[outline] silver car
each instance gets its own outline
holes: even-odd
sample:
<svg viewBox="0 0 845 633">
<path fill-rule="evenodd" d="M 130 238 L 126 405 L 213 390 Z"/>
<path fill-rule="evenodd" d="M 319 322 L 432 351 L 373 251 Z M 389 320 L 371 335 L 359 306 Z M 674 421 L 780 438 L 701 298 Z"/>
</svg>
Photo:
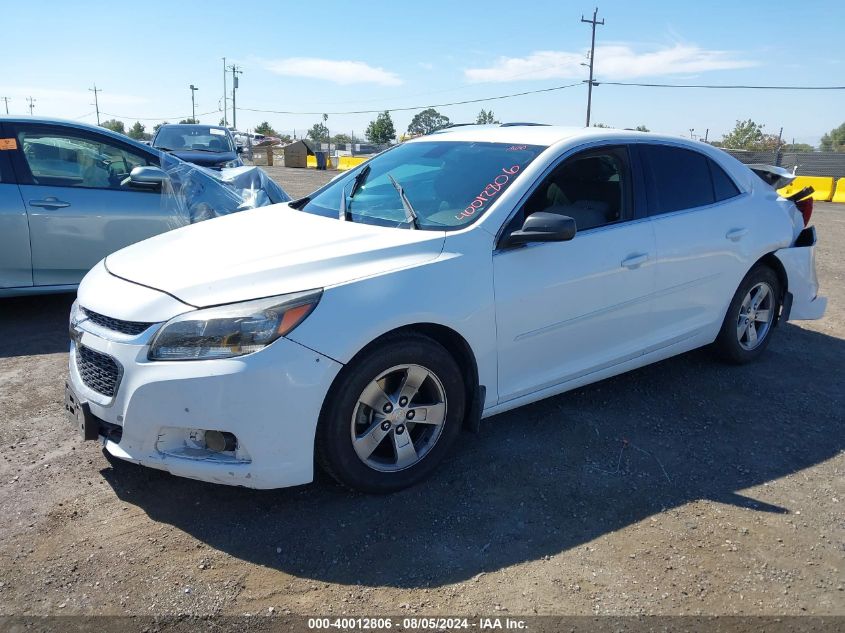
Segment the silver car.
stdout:
<svg viewBox="0 0 845 633">
<path fill-rule="evenodd" d="M 192 222 L 271 203 L 288 201 L 289 197 L 258 168 L 244 167 L 216 172 L 196 167 L 107 129 L 66 121 L 0 116 L 0 297 L 74 290 L 86 272 L 108 254 L 133 243 Z"/>
</svg>

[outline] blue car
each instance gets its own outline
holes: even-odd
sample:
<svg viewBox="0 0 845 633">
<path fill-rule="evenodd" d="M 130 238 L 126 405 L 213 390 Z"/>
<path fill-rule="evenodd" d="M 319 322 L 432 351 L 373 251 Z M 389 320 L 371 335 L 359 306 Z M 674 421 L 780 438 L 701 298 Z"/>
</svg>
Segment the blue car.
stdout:
<svg viewBox="0 0 845 633">
<path fill-rule="evenodd" d="M 104 257 L 128 245 L 181 226 L 248 209 L 287 201 L 291 198 L 258 167 L 242 167 L 208 171 L 104 128 L 62 120 L 0 116 L 0 297 L 73 291 L 85 273 Z"/>
<path fill-rule="evenodd" d="M 239 155 L 242 150 L 236 144 L 229 130 L 225 127 L 194 124 L 165 124 L 159 128 L 152 140 L 151 145 L 158 150 L 170 153 L 187 162 L 212 169 L 239 167 L 243 165 Z"/>
</svg>

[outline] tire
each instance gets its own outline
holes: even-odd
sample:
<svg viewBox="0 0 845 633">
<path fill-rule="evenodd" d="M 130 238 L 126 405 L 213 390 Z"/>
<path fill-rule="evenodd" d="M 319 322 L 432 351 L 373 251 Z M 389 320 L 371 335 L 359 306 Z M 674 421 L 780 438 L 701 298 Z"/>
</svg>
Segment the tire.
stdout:
<svg viewBox="0 0 845 633">
<path fill-rule="evenodd" d="M 750 270 L 740 284 L 730 304 L 714 346 L 717 353 L 724 361 L 734 364 L 743 364 L 754 360 L 764 352 L 770 341 L 774 327 L 777 322 L 782 302 L 782 290 L 780 281 L 776 273 L 766 265 L 758 264 Z M 762 298 L 758 293 L 765 289 Z"/>
<path fill-rule="evenodd" d="M 466 404 L 465 384 L 459 367 L 447 350 L 433 339 L 417 334 L 405 334 L 390 337 L 364 352 L 340 372 L 327 395 L 317 430 L 316 453 L 318 464 L 340 484 L 360 492 L 384 494 L 413 486 L 430 475 L 446 455 L 460 432 Z"/>
</svg>

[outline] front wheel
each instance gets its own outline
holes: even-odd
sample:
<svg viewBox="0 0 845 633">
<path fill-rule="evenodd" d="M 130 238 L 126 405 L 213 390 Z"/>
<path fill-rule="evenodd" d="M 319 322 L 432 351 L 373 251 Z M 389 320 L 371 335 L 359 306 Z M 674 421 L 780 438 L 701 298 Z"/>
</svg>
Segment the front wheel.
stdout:
<svg viewBox="0 0 845 633">
<path fill-rule="evenodd" d="M 736 364 L 748 363 L 758 357 L 768 345 L 781 305 L 782 290 L 779 278 L 772 269 L 764 265 L 753 267 L 742 281 L 731 302 L 715 344 L 716 351 L 724 360 Z"/>
<path fill-rule="evenodd" d="M 445 455 L 459 433 L 465 409 L 465 388 L 461 373 L 453 358 L 439 343 L 425 336 L 410 334 L 390 338 L 362 355 L 342 371 L 328 396 L 317 431 L 317 458 L 322 467 L 340 483 L 362 492 L 383 493 L 399 490 L 415 484 L 431 474 Z"/>
</svg>

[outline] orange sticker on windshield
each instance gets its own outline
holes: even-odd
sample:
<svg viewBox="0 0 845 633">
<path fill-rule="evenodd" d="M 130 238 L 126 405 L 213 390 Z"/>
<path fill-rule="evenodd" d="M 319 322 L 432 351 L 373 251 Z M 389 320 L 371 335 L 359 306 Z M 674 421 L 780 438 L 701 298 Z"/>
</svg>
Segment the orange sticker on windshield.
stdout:
<svg viewBox="0 0 845 633">
<path fill-rule="evenodd" d="M 0 138 L 0 150 L 17 150 L 17 145 L 15 138 Z"/>
</svg>

